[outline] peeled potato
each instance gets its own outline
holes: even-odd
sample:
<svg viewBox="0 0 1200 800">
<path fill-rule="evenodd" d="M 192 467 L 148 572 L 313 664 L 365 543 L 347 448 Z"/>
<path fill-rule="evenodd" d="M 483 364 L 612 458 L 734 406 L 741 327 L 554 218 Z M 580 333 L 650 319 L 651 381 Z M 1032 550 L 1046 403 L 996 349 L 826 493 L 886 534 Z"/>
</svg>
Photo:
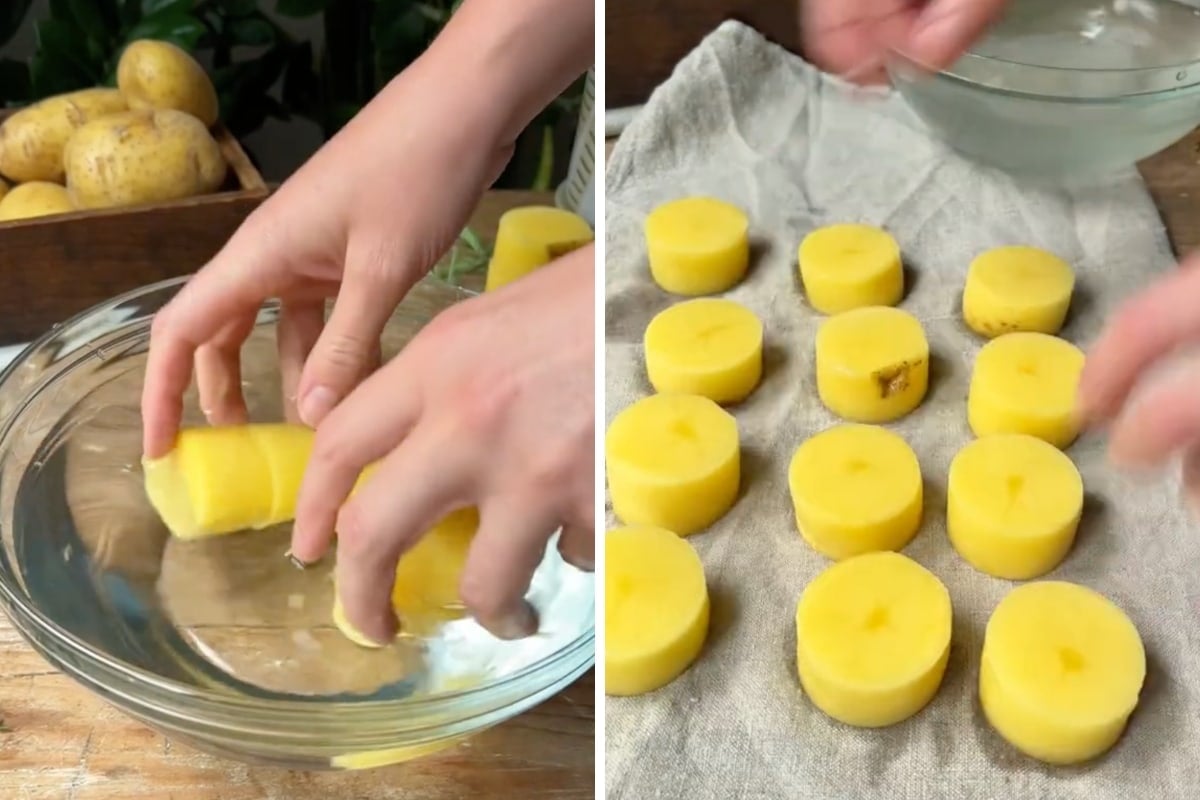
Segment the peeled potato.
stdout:
<svg viewBox="0 0 1200 800">
<path fill-rule="evenodd" d="M 752 311 L 730 300 L 711 298 L 699 298 L 670 306 L 652 319 L 644 334 L 644 344 L 647 374 L 657 392 L 701 395 L 719 403 L 736 403 L 746 398 L 756 388 L 762 373 L 763 325 Z"/>
<path fill-rule="evenodd" d="M 67 213 L 74 211 L 75 207 L 67 190 L 59 184 L 47 182 L 37 181 L 18 185 L 0 197 L 0 221 L 8 221 Z"/>
<path fill-rule="evenodd" d="M 736 500 L 740 479 L 740 449 L 736 419 L 710 399 L 694 395 L 657 394 L 643 399 L 616 415 L 605 436 L 606 471 L 614 513 L 624 524 L 662 527 L 681 535 L 689 535 L 704 529 L 725 514 Z"/>
<path fill-rule="evenodd" d="M 881 423 L 895 420 L 914 410 L 924 398 L 928 387 L 929 346 L 921 323 L 911 314 L 896 308 L 877 306 L 851 310 L 829 318 L 819 328 L 815 343 L 816 376 L 819 397 L 826 407 L 844 420 L 863 423 Z"/>
<path fill-rule="evenodd" d="M 820 710 L 844 724 L 862 727 L 880 727 L 895 724 L 915 714 L 931 701 L 940 686 L 948 662 L 952 625 L 952 608 L 948 590 L 937 577 L 904 555 L 892 552 L 867 553 L 834 564 L 812 580 L 802 593 L 796 610 L 797 666 L 803 690 Z"/>
<path fill-rule="evenodd" d="M 217 121 L 219 109 L 218 97 L 212 82 L 199 63 L 188 53 L 170 42 L 151 40 L 138 40 L 128 45 L 119 60 L 117 72 L 117 85 L 133 110 L 175 110 L 187 113 L 201 121 L 206 127 L 210 127 Z"/>
<path fill-rule="evenodd" d="M 729 203 L 710 197 L 689 197 L 662 204 L 649 214 L 645 222 L 645 235 L 651 274 L 656 283 L 664 290 L 675 294 L 691 296 L 713 294 L 725 291 L 741 280 L 748 268 L 749 254 L 748 220 L 744 212 Z"/>
<path fill-rule="evenodd" d="M 626 527 L 607 532 L 605 539 L 605 690 L 608 695 L 637 695 L 663 687 L 684 672 L 699 655 L 708 633 L 710 605 L 701 559 L 687 541 L 669 531 L 653 527 Z"/>
<path fill-rule="evenodd" d="M 1011 332 L 1024 331 L 1057 334 L 1062 327 L 1069 307 L 1074 285 L 1074 275 L 1069 265 L 1055 255 L 1033 247 L 1011 246 L 992 249 L 978 256 L 970 265 L 963 293 L 962 308 L 964 319 L 968 326 L 981 335 L 992 337 Z"/>
<path fill-rule="evenodd" d="M 502 215 L 499 221 L 492 255 L 487 269 L 486 290 L 495 290 L 593 241 L 594 232 L 583 218 L 566 210 L 548 206 L 529 206 L 509 210 Z"/>
<path fill-rule="evenodd" d="M 834 314 L 865 306 L 892 306 L 903 297 L 904 281 L 900 250 L 894 238 L 882 229 L 860 224 L 839 224 L 817 229 L 806 236 L 799 248 L 798 259 L 801 278 L 808 299 L 813 308 L 825 314 Z"/>
<path fill-rule="evenodd" d="M 1107 598 L 1088 588 L 1066 582 L 1046 581 L 1022 585 L 1011 591 L 995 609 L 986 627 L 980 669 L 980 702 L 987 720 L 1004 739 L 1028 756 L 1053 764 L 1072 764 L 1091 760 L 1114 746 L 1138 702 L 1146 672 L 1145 651 L 1137 629 L 1123 611 Z"/>
<path fill-rule="evenodd" d="M 174 537 L 192 539 L 250 529 L 262 529 L 294 518 L 295 504 L 313 443 L 313 432 L 305 426 L 284 424 L 256 424 L 185 429 L 179 433 L 174 449 L 163 458 L 143 460 L 146 488 L 150 501 Z"/>
</svg>

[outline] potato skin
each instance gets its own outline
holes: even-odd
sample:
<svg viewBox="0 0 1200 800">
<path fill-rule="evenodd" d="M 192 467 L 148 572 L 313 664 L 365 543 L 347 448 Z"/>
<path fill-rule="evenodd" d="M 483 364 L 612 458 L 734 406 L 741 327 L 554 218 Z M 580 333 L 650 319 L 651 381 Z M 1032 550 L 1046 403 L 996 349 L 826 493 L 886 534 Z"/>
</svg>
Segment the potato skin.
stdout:
<svg viewBox="0 0 1200 800">
<path fill-rule="evenodd" d="M 139 40 L 130 44 L 123 53 L 118 64 L 117 83 L 132 110 L 158 110 L 173 109 L 192 114 L 210 128 L 217 120 L 219 107 L 217 94 L 210 78 L 192 56 L 174 44 L 152 40 Z"/>
<path fill-rule="evenodd" d="M 0 199 L 0 222 L 73 212 L 75 207 L 66 189 L 58 183 L 35 181 L 16 186 Z"/>
<path fill-rule="evenodd" d="M 77 129 L 91 120 L 110 114 L 125 111 L 128 106 L 122 94 L 117 89 L 88 89 L 47 98 L 13 114 L 0 125 L 0 173 L 17 183 L 36 181 L 63 182 L 63 152 L 66 144 Z"/>
<path fill-rule="evenodd" d="M 78 208 L 104 208 L 167 201 L 215 191 L 223 182 L 227 167 L 218 144 L 201 121 L 187 113 L 171 109 L 131 111 L 97 120 L 82 127 L 70 141 L 64 155 L 68 189 Z"/>
</svg>

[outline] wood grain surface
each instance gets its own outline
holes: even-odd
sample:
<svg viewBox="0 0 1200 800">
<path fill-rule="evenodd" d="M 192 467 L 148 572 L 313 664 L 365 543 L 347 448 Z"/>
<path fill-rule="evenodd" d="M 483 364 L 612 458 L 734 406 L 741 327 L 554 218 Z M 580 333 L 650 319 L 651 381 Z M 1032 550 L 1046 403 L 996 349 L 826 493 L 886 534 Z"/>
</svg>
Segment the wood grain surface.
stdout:
<svg viewBox="0 0 1200 800">
<path fill-rule="evenodd" d="M 595 682 L 591 672 L 559 695 L 524 714 L 450 750 L 408 764 L 357 773 L 306 773 L 245 765 L 213 757 L 171 741 L 127 717 L 53 669 L 27 646 L 4 616 L 0 614 L 0 800 L 360 800 L 464 800 L 468 798 L 581 800 L 594 797 Z M 492 237 L 500 213 L 517 205 L 553 202 L 549 194 L 496 191 L 485 196 L 470 224 L 486 238 Z"/>
</svg>

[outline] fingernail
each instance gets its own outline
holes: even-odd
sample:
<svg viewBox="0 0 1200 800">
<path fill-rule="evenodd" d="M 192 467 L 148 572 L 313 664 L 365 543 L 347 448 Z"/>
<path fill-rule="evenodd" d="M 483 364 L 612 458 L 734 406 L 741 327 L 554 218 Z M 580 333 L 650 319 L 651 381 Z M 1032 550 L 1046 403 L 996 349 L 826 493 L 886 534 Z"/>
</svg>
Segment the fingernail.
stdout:
<svg viewBox="0 0 1200 800">
<path fill-rule="evenodd" d="M 311 389 L 301 398 L 298 409 L 302 421 L 310 427 L 315 428 L 320 422 L 333 408 L 338 400 L 332 390 L 324 386 L 316 386 Z"/>
<path fill-rule="evenodd" d="M 495 633 L 501 639 L 512 640 L 524 638 L 536 633 L 538 626 L 538 618 L 536 610 L 527 601 L 523 601 L 512 614 L 507 615 L 496 622 Z"/>
<path fill-rule="evenodd" d="M 285 556 L 295 568 L 302 570 L 306 570 L 311 564 L 302 560 L 292 553 L 290 549 L 285 553 Z"/>
</svg>

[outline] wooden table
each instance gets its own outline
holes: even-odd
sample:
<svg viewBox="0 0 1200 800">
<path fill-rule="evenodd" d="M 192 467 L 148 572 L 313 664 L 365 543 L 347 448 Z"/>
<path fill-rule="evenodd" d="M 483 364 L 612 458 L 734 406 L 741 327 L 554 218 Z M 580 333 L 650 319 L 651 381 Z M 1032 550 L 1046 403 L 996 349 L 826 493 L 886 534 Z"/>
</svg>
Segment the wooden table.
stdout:
<svg viewBox="0 0 1200 800">
<path fill-rule="evenodd" d="M 481 798 L 510 800 L 594 798 L 595 683 L 592 671 L 558 696 L 530 711 L 447 752 L 403 765 L 356 773 L 302 773 L 273 768 L 253 767 L 209 756 L 171 741 L 130 719 L 56 671 L 29 648 L 0 613 L 0 799 L 5 800 L 381 800 L 392 798 L 419 800 L 453 800 Z M 553 202 L 547 194 L 500 192 L 487 195 L 470 224 L 489 239 L 503 210 L 520 204 Z"/>
</svg>

